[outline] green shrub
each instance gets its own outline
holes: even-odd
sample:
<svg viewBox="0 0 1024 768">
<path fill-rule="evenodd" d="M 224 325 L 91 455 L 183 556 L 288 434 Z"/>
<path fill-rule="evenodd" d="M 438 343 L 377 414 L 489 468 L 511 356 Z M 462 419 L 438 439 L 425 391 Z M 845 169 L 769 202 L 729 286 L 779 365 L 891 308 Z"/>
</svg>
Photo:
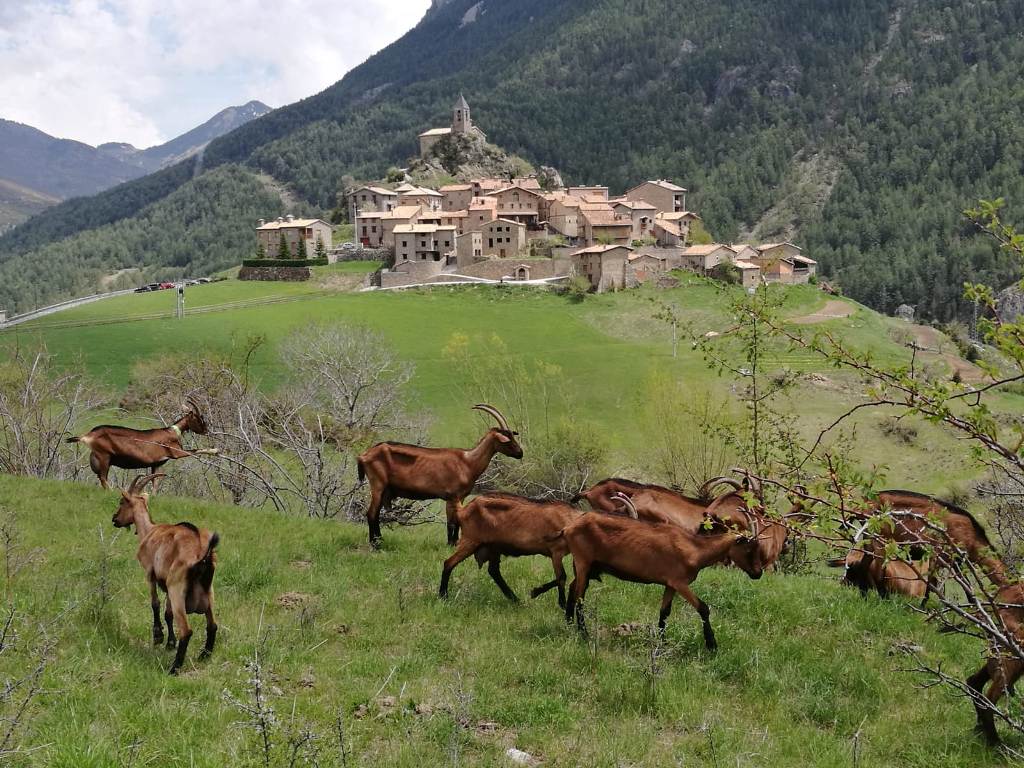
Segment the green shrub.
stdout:
<svg viewBox="0 0 1024 768">
<path fill-rule="evenodd" d="M 303 260 L 295 259 L 247 259 L 242 262 L 242 267 L 251 267 L 255 268 L 264 267 L 302 267 L 325 266 L 329 263 L 327 258 L 320 259 L 307 259 Z"/>
</svg>

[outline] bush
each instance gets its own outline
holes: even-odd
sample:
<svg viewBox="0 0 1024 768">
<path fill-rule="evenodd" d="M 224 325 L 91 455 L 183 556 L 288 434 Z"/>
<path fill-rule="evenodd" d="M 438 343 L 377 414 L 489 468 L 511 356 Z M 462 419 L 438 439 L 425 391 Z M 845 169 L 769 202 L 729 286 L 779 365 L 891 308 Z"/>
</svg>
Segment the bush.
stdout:
<svg viewBox="0 0 1024 768">
<path fill-rule="evenodd" d="M 896 417 L 891 417 L 886 419 L 879 425 L 882 432 L 886 435 L 895 438 L 905 444 L 910 445 L 914 443 L 918 437 L 918 433 L 917 429 L 914 425 Z"/>
<path fill-rule="evenodd" d="M 301 267 L 324 266 L 328 264 L 328 258 L 320 258 L 316 259 L 247 259 L 242 262 L 243 267 L 257 268 L 264 267 Z"/>
<path fill-rule="evenodd" d="M 709 274 L 714 279 L 720 282 L 730 285 L 740 285 L 742 282 L 742 273 L 736 265 L 729 262 L 722 262 L 711 269 Z"/>
<path fill-rule="evenodd" d="M 589 281 L 582 276 L 577 275 L 570 279 L 565 287 L 565 293 L 569 299 L 575 303 L 582 302 L 591 291 L 591 286 Z"/>
</svg>

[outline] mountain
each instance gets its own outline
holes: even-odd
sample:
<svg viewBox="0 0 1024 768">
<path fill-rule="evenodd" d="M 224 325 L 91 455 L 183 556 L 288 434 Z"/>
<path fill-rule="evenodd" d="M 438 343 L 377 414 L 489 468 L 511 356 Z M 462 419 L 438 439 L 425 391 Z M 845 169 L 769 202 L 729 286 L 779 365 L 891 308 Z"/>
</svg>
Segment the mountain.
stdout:
<svg viewBox="0 0 1024 768">
<path fill-rule="evenodd" d="M 8 182 L 28 189 L 51 204 L 59 200 L 95 193 L 182 160 L 200 151 L 212 140 L 270 111 L 269 107 L 256 100 L 242 106 L 226 108 L 203 124 L 164 144 L 141 150 L 124 143 L 109 143 L 95 148 L 81 142 L 55 138 L 32 127 L 0 119 L 0 177 Z"/>
<path fill-rule="evenodd" d="M 40 300 L 54 294 L 50 288 L 27 290 L 23 259 L 61 271 L 80 269 L 83 249 L 101 244 L 106 256 L 67 284 L 96 281 L 120 267 L 113 226 L 164 210 L 164 196 L 174 194 L 178 208 L 195 194 L 214 207 L 195 214 L 238 224 L 228 240 L 199 242 L 204 262 L 228 266 L 252 241 L 241 189 L 287 187 L 290 197 L 321 213 L 334 207 L 343 177 L 373 179 L 415 155 L 417 132 L 447 122 L 453 98 L 462 90 L 491 142 L 535 164 L 558 167 L 567 182 L 605 182 L 616 192 L 643 178 L 672 177 L 691 189 L 690 201 L 717 239 L 795 239 L 848 294 L 886 312 L 902 302 L 917 305 L 919 316 L 944 320 L 969 313 L 961 297 L 964 279 L 1004 284 L 1017 276 L 1011 260 L 977 235 L 959 213 L 980 197 L 1004 195 L 1010 202 L 1009 218 L 1024 220 L 1024 97 L 1023 3 L 1013 0 L 952 4 L 937 0 L 844 0 L 840 2 L 732 0 L 711 4 L 695 0 L 449 0 L 436 3 L 418 26 L 324 91 L 253 121 L 209 143 L 199 171 L 165 169 L 154 180 L 141 179 L 70 207 L 58 206 L 0 238 L 0 303 L 24 306 L 19 290 Z M 161 217 L 173 230 L 154 233 L 144 261 L 152 269 L 189 271 L 191 263 L 175 244 L 187 238 L 191 220 Z M 199 189 L 202 178 L 223 168 L 232 181 Z M 226 194 L 211 200 L 212 187 Z"/>
<path fill-rule="evenodd" d="M 47 208 L 59 202 L 58 198 L 23 186 L 9 180 L 0 178 L 0 234 L 5 231 Z"/>
<path fill-rule="evenodd" d="M 0 119 L 0 176 L 14 183 L 59 199 L 91 194 L 141 175 L 140 169 L 100 152 L 95 148 L 80 142 L 56 138 L 29 126 L 6 120 Z"/>
<path fill-rule="evenodd" d="M 253 100 L 241 106 L 228 107 L 201 125 L 164 144 L 141 150 L 124 143 L 108 143 L 96 147 L 100 153 L 126 163 L 136 165 L 148 171 L 159 169 L 189 157 L 203 149 L 213 140 L 228 133 L 249 122 L 270 112 L 271 108 L 261 102 Z"/>
</svg>

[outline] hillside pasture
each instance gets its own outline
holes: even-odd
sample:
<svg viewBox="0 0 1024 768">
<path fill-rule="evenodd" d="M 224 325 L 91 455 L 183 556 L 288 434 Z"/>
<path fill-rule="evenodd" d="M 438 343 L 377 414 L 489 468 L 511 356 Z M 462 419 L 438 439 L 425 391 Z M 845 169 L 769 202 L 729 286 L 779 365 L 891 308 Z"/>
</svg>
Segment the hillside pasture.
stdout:
<svg viewBox="0 0 1024 768">
<path fill-rule="evenodd" d="M 540 758 L 545 766 L 788 765 L 983 766 L 1002 762 L 973 736 L 970 705 L 937 689 L 920 690 L 899 647 L 911 644 L 963 677 L 977 666 L 981 650 L 978 641 L 935 633 L 901 601 L 864 598 L 837 583 L 836 574 L 768 575 L 756 583 L 737 571 L 714 567 L 701 575 L 694 589 L 710 605 L 721 649 L 705 652 L 694 612 L 678 599 L 663 645 L 651 637 L 661 590 L 606 579 L 587 594 L 593 642 L 582 642 L 564 623 L 552 594 L 517 606 L 507 603 L 485 573 L 466 563 L 454 573 L 450 601 L 435 597 L 445 548 L 442 525 L 387 531 L 383 552 L 370 552 L 361 526 L 295 519 L 269 512 L 208 505 L 194 500 L 156 496 L 150 506 L 157 522 L 188 520 L 222 535 L 215 586 L 220 633 L 213 657 L 202 663 L 191 652 L 182 676 L 167 677 L 171 653 L 151 646 L 148 591 L 134 555 L 136 538 L 109 525 L 118 494 L 84 486 L 0 477 L 0 497 L 14 517 L 21 547 L 37 550 L 34 565 L 4 582 L 19 611 L 50 624 L 56 647 L 45 673 L 43 691 L 23 724 L 22 743 L 37 748 L 23 764 L 78 768 L 155 764 L 203 767 L 264 765 L 259 738 L 229 697 L 252 703 L 245 690 L 254 673 L 247 666 L 258 646 L 266 695 L 280 725 L 270 733 L 276 756 L 287 750 L 285 732 L 309 726 L 321 737 L 322 765 L 342 765 L 334 746 L 340 717 L 350 766 L 501 765 L 510 746 Z M 507 563 L 506 578 L 520 595 L 549 577 L 550 563 L 532 558 Z M 20 656 L 4 655 L 0 661 L 4 676 L 18 672 Z M 197 645 L 204 629 L 201 617 L 193 617 Z M 99 598 L 104 571 L 108 601 Z"/>
</svg>

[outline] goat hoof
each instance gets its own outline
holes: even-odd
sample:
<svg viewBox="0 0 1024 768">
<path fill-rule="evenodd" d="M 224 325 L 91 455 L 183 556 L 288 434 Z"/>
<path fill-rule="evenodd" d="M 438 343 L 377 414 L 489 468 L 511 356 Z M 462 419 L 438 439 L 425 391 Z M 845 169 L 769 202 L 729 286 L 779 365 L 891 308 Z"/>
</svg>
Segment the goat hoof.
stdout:
<svg viewBox="0 0 1024 768">
<path fill-rule="evenodd" d="M 198 658 L 200 661 L 204 661 L 212 655 L 212 650 L 204 649 L 199 653 Z"/>
<path fill-rule="evenodd" d="M 173 666 L 169 669 L 168 674 L 170 676 L 177 676 L 179 670 L 179 666 Z"/>
<path fill-rule="evenodd" d="M 165 645 L 165 650 L 174 650 L 177 644 L 175 639 L 168 639 Z"/>
<path fill-rule="evenodd" d="M 159 635 L 153 634 L 153 646 L 157 646 L 161 645 L 164 641 L 163 635 Z"/>
</svg>

